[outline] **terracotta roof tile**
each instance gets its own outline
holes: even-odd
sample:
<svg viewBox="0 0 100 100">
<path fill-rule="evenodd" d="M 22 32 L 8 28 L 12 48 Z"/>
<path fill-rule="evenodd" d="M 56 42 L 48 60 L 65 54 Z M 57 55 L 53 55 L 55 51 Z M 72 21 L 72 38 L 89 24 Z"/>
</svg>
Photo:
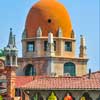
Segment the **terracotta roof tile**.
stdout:
<svg viewBox="0 0 100 100">
<path fill-rule="evenodd" d="M 21 87 L 21 86 L 26 84 L 27 83 L 31 82 L 33 79 L 33 77 L 31 76 L 17 76 L 16 79 L 16 86 L 17 88 Z"/>
<path fill-rule="evenodd" d="M 17 81 L 19 85 L 17 85 L 17 87 L 19 86 L 20 88 L 29 89 L 100 89 L 100 72 L 96 72 L 98 73 L 93 73 L 92 72 L 91 77 L 89 80 L 88 75 L 88 74 L 81 77 L 40 77 L 34 78 L 36 77 L 32 78 L 34 77 L 29 77 L 29 79 L 25 77 L 20 81 Z"/>
</svg>

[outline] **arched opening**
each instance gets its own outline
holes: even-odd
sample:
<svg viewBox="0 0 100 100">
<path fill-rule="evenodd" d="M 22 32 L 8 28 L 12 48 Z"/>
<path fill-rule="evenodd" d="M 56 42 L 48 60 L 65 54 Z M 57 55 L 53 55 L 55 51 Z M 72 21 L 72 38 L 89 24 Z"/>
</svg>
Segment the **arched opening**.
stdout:
<svg viewBox="0 0 100 100">
<path fill-rule="evenodd" d="M 39 92 L 37 93 L 35 93 L 34 96 L 31 97 L 31 100 L 43 100 L 43 98 Z"/>
<path fill-rule="evenodd" d="M 81 100 L 92 100 L 92 99 L 88 93 L 86 93 L 88 92 L 84 93 L 80 99 Z"/>
<path fill-rule="evenodd" d="M 32 76 L 36 75 L 36 71 L 35 67 L 31 64 L 28 64 L 25 68 L 25 76 Z"/>
<path fill-rule="evenodd" d="M 6 64 L 9 65 L 10 65 L 10 56 L 8 54 L 6 57 Z"/>
<path fill-rule="evenodd" d="M 64 75 L 67 75 L 65 74 L 72 76 L 76 76 L 75 69 L 75 64 L 71 62 L 67 62 L 69 63 L 65 63 L 64 66 Z"/>
<path fill-rule="evenodd" d="M 13 65 L 16 65 L 16 56 L 14 54 L 12 61 Z"/>
<path fill-rule="evenodd" d="M 75 100 L 75 99 L 70 92 L 67 92 L 64 97 L 63 100 Z"/>
<path fill-rule="evenodd" d="M 48 100 L 58 100 L 58 99 L 54 92 L 51 92 L 47 99 Z"/>
</svg>

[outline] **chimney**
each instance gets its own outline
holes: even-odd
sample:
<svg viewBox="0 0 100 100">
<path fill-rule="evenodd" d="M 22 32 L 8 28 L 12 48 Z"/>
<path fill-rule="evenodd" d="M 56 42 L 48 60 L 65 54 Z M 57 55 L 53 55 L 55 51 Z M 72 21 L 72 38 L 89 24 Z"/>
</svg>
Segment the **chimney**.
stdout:
<svg viewBox="0 0 100 100">
<path fill-rule="evenodd" d="M 89 78 L 90 80 L 91 76 L 91 69 L 89 69 L 88 79 Z"/>
</svg>

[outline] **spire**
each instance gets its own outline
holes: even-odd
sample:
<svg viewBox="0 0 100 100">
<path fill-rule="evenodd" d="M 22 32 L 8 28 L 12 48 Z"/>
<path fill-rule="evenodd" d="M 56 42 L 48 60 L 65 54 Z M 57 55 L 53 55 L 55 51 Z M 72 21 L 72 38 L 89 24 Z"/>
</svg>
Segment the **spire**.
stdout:
<svg viewBox="0 0 100 100">
<path fill-rule="evenodd" d="M 10 28 L 10 32 L 8 45 L 9 46 L 13 44 L 13 37 L 12 28 Z"/>
<path fill-rule="evenodd" d="M 71 38 L 75 38 L 75 34 L 73 29 L 71 33 Z"/>
<path fill-rule="evenodd" d="M 82 58 L 87 57 L 86 52 L 86 46 L 85 39 L 83 35 L 80 35 L 80 52 L 79 57 L 84 57 Z"/>
<path fill-rule="evenodd" d="M 10 32 L 8 44 L 4 49 L 5 61 L 5 65 L 8 66 L 17 66 L 17 61 L 18 49 L 16 47 L 15 35 L 13 35 L 12 30 L 12 28 L 10 28 Z"/>
<path fill-rule="evenodd" d="M 84 46 L 85 48 L 86 44 L 85 41 L 85 37 L 82 35 L 80 35 L 81 39 L 81 44 L 80 42 L 81 46 Z"/>
<path fill-rule="evenodd" d="M 16 47 L 16 44 L 15 35 L 13 35 L 14 47 Z"/>
<path fill-rule="evenodd" d="M 38 27 L 37 32 L 37 37 L 41 37 L 42 35 L 42 31 L 41 27 Z"/>
<path fill-rule="evenodd" d="M 58 37 L 62 37 L 62 29 L 60 27 L 58 30 Z"/>
</svg>

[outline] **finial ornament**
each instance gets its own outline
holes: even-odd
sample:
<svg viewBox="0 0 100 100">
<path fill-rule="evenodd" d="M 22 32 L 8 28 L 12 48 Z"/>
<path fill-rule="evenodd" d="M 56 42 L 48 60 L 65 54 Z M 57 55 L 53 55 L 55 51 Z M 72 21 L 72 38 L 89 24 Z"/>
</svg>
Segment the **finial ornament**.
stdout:
<svg viewBox="0 0 100 100">
<path fill-rule="evenodd" d="M 12 32 L 12 28 L 10 28 L 10 32 Z"/>
<path fill-rule="evenodd" d="M 71 33 L 71 38 L 75 38 L 76 37 L 73 29 Z M 80 34 L 80 36 L 81 36 L 81 35 Z"/>
<path fill-rule="evenodd" d="M 86 52 L 86 46 L 85 39 L 83 35 L 80 35 L 80 52 L 79 57 L 84 57 L 82 58 L 87 57 Z"/>
<path fill-rule="evenodd" d="M 83 36 L 81 33 L 80 37 L 82 38 Z"/>
</svg>

